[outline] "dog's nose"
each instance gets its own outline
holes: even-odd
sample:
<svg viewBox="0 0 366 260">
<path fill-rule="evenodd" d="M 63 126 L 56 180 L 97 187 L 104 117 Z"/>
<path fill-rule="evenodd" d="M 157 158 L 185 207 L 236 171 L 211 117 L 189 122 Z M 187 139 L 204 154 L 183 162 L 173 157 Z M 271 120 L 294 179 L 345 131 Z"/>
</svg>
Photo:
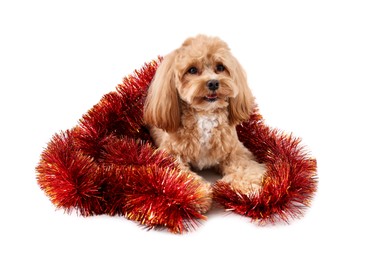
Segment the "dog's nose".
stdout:
<svg viewBox="0 0 366 260">
<path fill-rule="evenodd" d="M 219 81 L 217 80 L 208 80 L 206 84 L 209 89 L 209 90 L 214 91 L 218 89 L 219 87 Z"/>
</svg>

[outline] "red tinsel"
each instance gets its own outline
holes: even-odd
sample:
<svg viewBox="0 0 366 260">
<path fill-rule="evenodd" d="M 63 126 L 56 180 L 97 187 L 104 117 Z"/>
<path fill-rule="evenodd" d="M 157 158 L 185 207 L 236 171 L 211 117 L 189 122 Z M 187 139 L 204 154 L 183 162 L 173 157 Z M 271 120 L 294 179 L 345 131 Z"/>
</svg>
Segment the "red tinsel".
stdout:
<svg viewBox="0 0 366 260">
<path fill-rule="evenodd" d="M 167 228 L 174 233 L 180 233 L 196 226 L 200 220 L 205 219 L 202 213 L 211 199 L 204 191 L 201 182 L 188 173 L 179 170 L 174 158 L 156 149 L 152 144 L 148 130 L 143 126 L 142 115 L 143 107 L 148 87 L 160 63 L 153 61 L 131 76 L 126 77 L 116 90 L 104 96 L 101 101 L 86 113 L 75 128 L 55 135 L 42 154 L 37 169 L 37 179 L 40 186 L 58 208 L 63 208 L 67 212 L 74 210 L 84 216 L 99 214 L 120 215 L 139 222 L 149 228 Z M 308 206 L 317 186 L 316 175 L 316 161 L 308 156 L 300 144 L 300 140 L 266 126 L 258 113 L 254 113 L 249 121 L 237 127 L 238 136 L 245 146 L 252 151 L 259 161 L 267 165 L 268 170 L 261 193 L 250 198 L 232 189 L 229 185 L 219 181 L 213 185 L 213 198 L 227 209 L 252 218 L 262 223 L 273 222 L 301 216 L 304 206 Z"/>
</svg>

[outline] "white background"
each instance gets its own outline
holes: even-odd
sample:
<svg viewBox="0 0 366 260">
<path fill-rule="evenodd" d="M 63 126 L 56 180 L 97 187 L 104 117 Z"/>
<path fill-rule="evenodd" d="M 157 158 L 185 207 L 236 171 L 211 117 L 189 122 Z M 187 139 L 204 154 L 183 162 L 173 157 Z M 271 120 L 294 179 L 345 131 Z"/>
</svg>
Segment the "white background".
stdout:
<svg viewBox="0 0 366 260">
<path fill-rule="evenodd" d="M 365 259 L 365 143 L 366 33 L 366 10 L 363 1 L 214 1 L 185 0 L 181 1 L 11 1 L 0 2 L 0 94 L 1 131 L 0 206 L 0 259 L 333 259 Z M 269 124 L 300 136 L 318 161 L 319 189 L 312 206 L 303 218 L 284 225 L 258 227 L 246 218 L 216 210 L 208 214 L 208 219 L 197 230 L 184 235 L 175 235 L 162 231 L 146 231 L 136 224 L 121 217 L 102 216 L 86 218 L 57 211 L 37 185 L 35 169 L 40 154 L 53 134 L 74 126 L 79 118 L 106 93 L 113 90 L 122 78 L 157 56 L 166 54 L 179 46 L 185 38 L 199 33 L 219 36 L 231 46 L 232 51 L 246 69 L 249 82 L 263 115 Z"/>
</svg>

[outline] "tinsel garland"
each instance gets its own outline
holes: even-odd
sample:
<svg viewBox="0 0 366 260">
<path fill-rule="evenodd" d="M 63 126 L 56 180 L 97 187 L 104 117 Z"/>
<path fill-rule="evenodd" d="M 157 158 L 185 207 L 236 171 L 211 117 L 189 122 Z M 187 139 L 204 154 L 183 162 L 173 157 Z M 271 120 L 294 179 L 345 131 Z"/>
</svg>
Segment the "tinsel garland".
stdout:
<svg viewBox="0 0 366 260">
<path fill-rule="evenodd" d="M 141 70 L 135 71 L 134 75 L 128 76 L 117 86 L 116 91 L 107 94 L 82 117 L 78 125 L 70 130 L 55 134 L 42 154 L 36 170 L 38 183 L 58 209 L 62 208 L 67 212 L 75 211 L 84 216 L 101 214 L 122 215 L 129 219 L 137 221 L 149 228 L 166 228 L 175 233 L 181 233 L 197 226 L 200 220 L 205 220 L 204 214 L 211 199 L 204 191 L 203 184 L 189 173 L 181 171 L 173 158 L 154 147 L 148 131 L 143 124 L 142 115 L 143 107 L 149 85 L 159 64 L 159 60 L 146 64 Z M 265 125 L 261 116 L 256 111 L 250 119 L 237 127 L 238 136 L 245 146 L 252 151 L 259 161 L 267 165 L 268 170 L 261 193 L 250 197 L 231 188 L 228 184 L 218 181 L 213 186 L 213 198 L 227 209 L 252 218 L 262 223 L 273 222 L 301 216 L 305 207 L 309 205 L 317 187 L 316 172 L 316 161 L 307 154 L 300 144 L 300 140 L 278 130 L 272 129 Z"/>
</svg>

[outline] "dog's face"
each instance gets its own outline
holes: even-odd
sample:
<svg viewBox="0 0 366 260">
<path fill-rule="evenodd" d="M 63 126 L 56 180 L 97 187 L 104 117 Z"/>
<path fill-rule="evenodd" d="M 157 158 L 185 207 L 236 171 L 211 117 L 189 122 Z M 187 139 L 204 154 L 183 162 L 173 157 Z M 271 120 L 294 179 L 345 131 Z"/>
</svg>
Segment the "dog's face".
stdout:
<svg viewBox="0 0 366 260">
<path fill-rule="evenodd" d="M 217 108 L 229 106 L 229 98 L 234 98 L 239 94 L 238 86 L 234 83 L 235 73 L 235 69 L 230 51 L 225 43 L 215 38 L 202 37 L 192 38 L 185 41 L 181 48 L 176 51 L 173 64 L 174 76 L 175 81 L 174 84 L 178 92 L 180 98 L 194 108 L 202 110 L 213 110 Z"/>
<path fill-rule="evenodd" d="M 187 39 L 180 48 L 167 55 L 158 69 L 150 87 L 145 107 L 144 116 L 146 123 L 163 129 L 169 131 L 175 131 L 180 126 L 181 108 L 182 101 L 197 110 L 204 111 L 214 111 L 219 108 L 223 108 L 228 107 L 230 124 L 236 124 L 244 120 L 248 119 L 253 107 L 253 98 L 250 90 L 247 85 L 245 73 L 238 61 L 232 55 L 226 43 L 218 38 L 201 35 L 196 37 Z"/>
</svg>

